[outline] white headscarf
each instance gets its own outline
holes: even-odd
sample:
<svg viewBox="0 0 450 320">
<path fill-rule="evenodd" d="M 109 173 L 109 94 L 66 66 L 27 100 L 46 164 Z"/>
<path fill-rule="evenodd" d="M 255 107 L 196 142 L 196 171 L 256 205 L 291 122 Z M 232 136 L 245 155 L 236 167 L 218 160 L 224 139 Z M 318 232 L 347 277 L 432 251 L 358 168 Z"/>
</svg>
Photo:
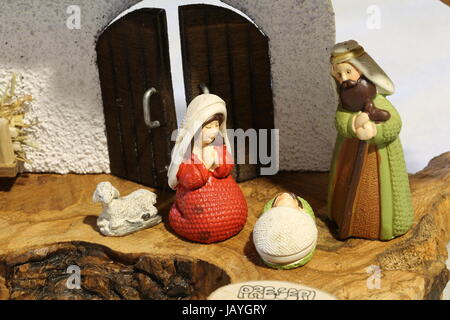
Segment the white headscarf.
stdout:
<svg viewBox="0 0 450 320">
<path fill-rule="evenodd" d="M 377 91 L 381 94 L 390 95 L 395 92 L 395 87 L 392 81 L 376 62 L 365 51 L 363 47 L 359 45 L 357 41 L 353 40 L 350 40 L 345 42 L 339 43 L 334 46 L 331 59 L 332 65 L 347 62 L 353 65 L 368 79 L 377 87 Z"/>
<path fill-rule="evenodd" d="M 180 129 L 179 129 L 172 155 L 171 163 L 168 172 L 168 184 L 174 191 L 178 183 L 177 176 L 179 167 L 184 160 L 187 151 L 195 135 L 202 127 L 205 122 L 217 114 L 222 114 L 224 118 L 220 128 L 220 132 L 226 145 L 228 150 L 231 152 L 229 139 L 228 138 L 226 125 L 227 117 L 226 103 L 219 97 L 212 94 L 207 93 L 198 96 L 190 103 Z"/>
</svg>

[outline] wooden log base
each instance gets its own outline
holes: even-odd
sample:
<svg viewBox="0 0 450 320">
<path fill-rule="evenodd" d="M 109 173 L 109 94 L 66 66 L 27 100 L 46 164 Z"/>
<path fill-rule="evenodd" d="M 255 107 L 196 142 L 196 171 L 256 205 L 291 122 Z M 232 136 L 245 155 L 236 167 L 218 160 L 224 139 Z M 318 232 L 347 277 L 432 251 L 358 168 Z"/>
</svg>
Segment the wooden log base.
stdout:
<svg viewBox="0 0 450 320">
<path fill-rule="evenodd" d="M 450 152 L 431 161 L 426 169 L 410 177 L 415 213 L 415 222 L 412 230 L 403 236 L 388 242 L 359 239 L 337 240 L 334 226 L 327 217 L 326 206 L 328 173 L 281 173 L 275 176 L 263 177 L 240 184 L 249 205 L 249 217 L 246 225 L 240 234 L 226 241 L 210 245 L 204 245 L 185 241 L 172 232 L 167 223 L 167 214 L 173 202 L 174 193 L 158 192 L 158 208 L 164 219 L 164 223 L 123 238 L 110 238 L 102 236 L 96 226 L 96 220 L 102 209 L 100 204 L 92 204 L 92 195 L 98 183 L 109 180 L 124 196 L 143 186 L 108 175 L 20 175 L 11 188 L 0 187 L 0 287 L 0 299 L 77 298 L 89 299 L 152 298 L 205 298 L 212 288 L 231 283 L 263 280 L 288 281 L 315 288 L 333 295 L 340 299 L 439 299 L 449 278 L 449 272 L 446 267 L 447 244 L 450 239 Z M 252 241 L 252 230 L 266 202 L 280 192 L 293 192 L 299 194 L 309 202 L 316 212 L 319 235 L 317 249 L 312 260 L 303 267 L 291 270 L 277 270 L 266 267 L 258 256 Z M 166 284 L 181 291 L 176 294 L 162 287 L 152 272 L 143 272 L 139 266 L 142 261 L 166 261 L 172 270 Z M 176 287 L 176 283 L 189 282 L 175 267 L 174 256 L 190 260 L 194 269 L 205 262 L 210 264 L 206 272 L 191 272 L 199 281 L 196 285 Z M 64 273 L 69 262 L 81 266 L 82 284 L 87 292 L 66 292 L 62 285 L 69 275 Z M 139 284 L 140 273 L 147 276 L 148 285 Z M 124 287 L 123 291 L 106 289 L 106 282 L 113 286 Z M 37 290 L 39 281 L 46 284 Z M 114 270 L 124 273 L 120 278 Z M 373 270 L 381 271 L 378 275 Z"/>
<path fill-rule="evenodd" d="M 172 256 L 128 255 L 115 252 L 103 246 L 80 242 L 72 242 L 53 245 L 30 250 L 21 254 L 9 256 L 3 260 L 0 275 L 4 280 L 2 298 L 17 300 L 53 299 L 58 300 L 96 300 L 100 299 L 115 300 L 122 299 L 133 300 L 150 299 L 154 300 L 185 299 L 204 299 L 212 292 L 219 287 L 230 283 L 230 278 L 223 270 L 206 262 L 186 257 Z M 71 266 L 76 266 L 81 272 L 81 279 L 79 288 L 74 287 L 76 281 L 71 278 L 72 273 Z"/>
</svg>

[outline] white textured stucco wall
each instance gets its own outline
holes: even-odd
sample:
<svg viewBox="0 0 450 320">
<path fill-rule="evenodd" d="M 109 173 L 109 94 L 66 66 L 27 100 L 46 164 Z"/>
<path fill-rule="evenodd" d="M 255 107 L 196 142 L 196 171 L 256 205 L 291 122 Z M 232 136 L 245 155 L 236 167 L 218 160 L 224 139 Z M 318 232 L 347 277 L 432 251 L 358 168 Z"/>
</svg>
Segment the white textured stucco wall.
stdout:
<svg viewBox="0 0 450 320">
<path fill-rule="evenodd" d="M 33 94 L 34 100 L 27 118 L 38 119 L 40 123 L 33 131 L 33 138 L 40 146 L 39 150 L 29 150 L 28 156 L 34 163 L 26 169 L 37 172 L 78 173 L 92 173 L 109 172 L 109 165 L 100 88 L 96 63 L 95 41 L 102 29 L 114 18 L 139 0 L 77 0 L 76 5 L 80 6 L 82 13 L 81 30 L 69 30 L 66 26 L 67 15 L 66 10 L 74 1 L 48 0 L 36 1 L 20 0 L 10 1 L 2 0 L 0 4 L 0 42 L 1 46 L 0 63 L 1 86 L 13 71 L 24 77 L 19 86 L 20 91 Z M 225 2 L 244 12 L 258 24 L 269 37 L 270 43 L 275 103 L 275 124 L 280 130 L 281 170 L 327 170 L 334 141 L 333 120 L 336 98 L 329 72 L 327 49 L 334 45 L 334 15 L 329 0 L 285 0 L 281 1 L 261 0 L 226 0 Z"/>
<path fill-rule="evenodd" d="M 103 27 L 120 12 L 128 7 L 132 1 L 76 0 L 82 11 L 81 30 L 69 30 L 66 26 L 67 15 L 66 10 L 74 1 L 47 0 L 39 1 L 8 1 L 2 0 L 0 6 L 0 41 L 1 45 L 0 68 L 2 81 L 14 71 L 24 77 L 19 90 L 33 95 L 34 99 L 28 118 L 38 118 L 40 123 L 35 129 L 33 138 L 40 146 L 39 150 L 30 150 L 27 154 L 34 164 L 26 168 L 32 171 L 66 173 L 70 172 L 83 173 L 110 172 L 98 75 L 95 62 L 96 58 L 95 46 L 96 36 Z"/>
</svg>

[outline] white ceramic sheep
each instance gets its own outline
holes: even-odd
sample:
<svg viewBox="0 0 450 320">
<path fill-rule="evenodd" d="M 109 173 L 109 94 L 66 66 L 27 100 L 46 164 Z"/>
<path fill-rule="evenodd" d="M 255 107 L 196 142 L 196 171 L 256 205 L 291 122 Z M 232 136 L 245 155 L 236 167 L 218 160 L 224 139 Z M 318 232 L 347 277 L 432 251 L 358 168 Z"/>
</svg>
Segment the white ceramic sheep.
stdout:
<svg viewBox="0 0 450 320">
<path fill-rule="evenodd" d="M 124 197 L 120 197 L 118 190 L 113 187 L 111 183 L 107 182 L 102 182 L 97 187 L 94 193 L 93 198 L 94 203 L 102 203 L 103 207 L 103 211 L 97 220 L 97 224 L 102 234 L 106 236 L 124 236 L 159 224 L 162 220 L 155 206 L 157 195 L 147 190 L 140 189 Z"/>
</svg>

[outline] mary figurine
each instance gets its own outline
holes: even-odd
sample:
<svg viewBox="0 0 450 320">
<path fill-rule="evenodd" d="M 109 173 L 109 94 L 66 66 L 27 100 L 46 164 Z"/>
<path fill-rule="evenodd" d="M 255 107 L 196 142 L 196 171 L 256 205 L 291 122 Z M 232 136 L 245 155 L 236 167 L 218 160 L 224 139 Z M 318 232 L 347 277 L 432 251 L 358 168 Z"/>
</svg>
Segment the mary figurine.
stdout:
<svg viewBox="0 0 450 320">
<path fill-rule="evenodd" d="M 207 93 L 195 98 L 189 106 L 174 147 L 171 164 L 168 172 L 169 186 L 176 191 L 176 200 L 169 214 L 169 223 L 172 229 L 179 235 L 191 241 L 203 243 L 211 243 L 225 240 L 239 233 L 243 228 L 246 222 L 248 209 L 243 193 L 231 175 L 233 163 L 226 125 L 227 114 L 225 102 L 218 96 Z"/>
</svg>

